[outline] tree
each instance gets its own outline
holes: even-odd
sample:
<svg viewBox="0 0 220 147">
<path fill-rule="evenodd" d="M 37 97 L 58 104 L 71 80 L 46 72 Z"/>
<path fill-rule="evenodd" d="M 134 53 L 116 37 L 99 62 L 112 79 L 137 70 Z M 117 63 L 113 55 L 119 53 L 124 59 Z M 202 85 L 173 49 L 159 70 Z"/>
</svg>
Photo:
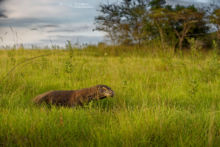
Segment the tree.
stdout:
<svg viewBox="0 0 220 147">
<path fill-rule="evenodd" d="M 159 8 L 155 9 L 152 9 L 150 14 L 149 15 L 150 19 L 151 18 L 153 24 L 153 26 L 154 24 L 157 29 L 159 33 L 162 46 L 164 46 L 165 40 L 165 35 L 166 31 L 165 33 L 167 26 L 168 28 L 168 22 L 169 20 L 167 16 L 167 9 L 163 8 Z"/>
<path fill-rule="evenodd" d="M 108 37 L 115 43 L 120 44 L 128 44 L 126 45 L 133 44 L 141 44 L 145 41 L 147 40 L 149 31 L 147 31 L 150 26 L 148 20 L 148 11 L 147 9 L 148 5 L 148 1 L 146 0 L 124 0 L 119 4 L 102 4 L 100 5 L 100 9 L 101 15 L 95 18 L 96 26 L 96 30 L 98 30 L 106 32 Z"/>
<path fill-rule="evenodd" d="M 149 2 L 150 9 L 152 10 L 156 9 L 163 8 L 166 6 L 165 3 L 166 5 L 166 1 L 164 0 L 153 0 Z"/>
<path fill-rule="evenodd" d="M 168 22 L 170 23 L 173 29 L 173 30 L 178 38 L 178 45 L 179 49 L 182 49 L 183 47 L 183 42 L 192 30 L 196 28 L 199 22 L 201 22 L 204 18 L 204 12 L 201 12 L 193 6 L 187 7 L 179 6 L 175 6 L 177 7 L 173 10 L 168 12 L 167 13 L 169 20 Z"/>
<path fill-rule="evenodd" d="M 99 10 L 102 14 L 95 18 L 96 24 L 96 30 L 98 30 L 103 31 L 107 33 L 107 37 L 109 37 L 112 41 L 115 44 L 117 40 L 117 31 L 119 30 L 120 20 L 119 7 L 117 5 L 111 4 L 104 4 L 100 5 L 100 10 Z"/>
<path fill-rule="evenodd" d="M 200 39 L 207 34 L 209 30 L 209 26 L 207 24 L 207 20 L 205 20 L 205 13 L 204 9 L 198 8 L 193 7 L 195 6 L 188 6 L 188 7 L 177 5 L 176 6 L 164 5 L 160 6 L 160 7 L 156 5 L 157 6 L 152 6 L 149 16 L 159 35 L 163 47 L 165 43 L 169 45 L 173 45 L 177 46 L 181 49 L 188 44 L 187 38 L 193 38 L 197 39 L 200 38 Z"/>
<path fill-rule="evenodd" d="M 187 7 L 178 5 L 173 7 L 166 4 L 166 0 L 123 0 L 117 4 L 100 4 L 100 10 L 101 14 L 95 18 L 96 24 L 96 29 L 102 31 L 106 32 L 109 38 L 116 44 L 124 44 L 128 45 L 132 44 L 136 44 L 140 45 L 150 40 L 153 40 L 159 36 L 163 48 L 165 43 L 171 45 L 178 44 L 179 49 L 182 49 L 185 44 L 183 43 L 187 41 L 187 37 L 197 38 L 195 36 L 201 33 L 206 34 L 208 29 L 207 24 L 204 18 L 205 12 L 192 6 Z"/>
<path fill-rule="evenodd" d="M 220 9 L 218 9 L 214 10 L 214 11 L 210 17 L 210 21 L 214 24 L 216 25 L 217 31 L 217 38 L 220 39 Z"/>
</svg>

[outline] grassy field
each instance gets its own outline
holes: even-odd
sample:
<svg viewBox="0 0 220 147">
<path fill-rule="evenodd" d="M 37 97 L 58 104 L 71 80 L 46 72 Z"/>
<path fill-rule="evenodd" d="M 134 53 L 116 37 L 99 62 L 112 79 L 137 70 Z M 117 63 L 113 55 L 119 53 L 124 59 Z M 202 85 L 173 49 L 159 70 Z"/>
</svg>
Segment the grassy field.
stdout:
<svg viewBox="0 0 220 147">
<path fill-rule="evenodd" d="M 134 54 L 124 54 L 120 56 L 114 56 L 107 52 L 103 52 L 96 53 L 89 50 L 85 51 L 41 50 L 0 50 L 0 146 L 102 146 L 179 146 L 216 146 L 220 146 L 220 62 L 219 57 L 215 52 L 203 53 L 188 53 L 187 55 L 179 54 L 174 55 L 168 53 L 163 55 L 146 53 Z M 92 86 L 97 84 L 105 84 L 111 87 L 115 92 L 115 97 L 106 99 L 88 104 L 87 106 L 74 108 L 53 107 L 50 109 L 44 106 L 39 107 L 32 104 L 31 99 L 39 94 L 49 90 L 64 89 L 68 90 L 73 89 L 79 89 Z M 23 62 L 30 58 L 50 53 L 50 55 L 37 58 L 18 66 L 12 72 L 5 76 L 15 65 Z"/>
</svg>

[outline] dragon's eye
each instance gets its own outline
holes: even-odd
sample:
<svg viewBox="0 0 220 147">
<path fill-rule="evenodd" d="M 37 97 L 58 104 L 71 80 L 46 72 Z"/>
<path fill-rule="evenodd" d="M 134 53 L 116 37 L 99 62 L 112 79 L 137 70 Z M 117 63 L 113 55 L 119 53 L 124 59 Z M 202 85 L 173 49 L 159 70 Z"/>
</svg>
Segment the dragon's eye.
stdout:
<svg viewBox="0 0 220 147">
<path fill-rule="evenodd" d="M 104 87 L 102 88 L 105 93 L 106 91 L 108 90 Z"/>
</svg>

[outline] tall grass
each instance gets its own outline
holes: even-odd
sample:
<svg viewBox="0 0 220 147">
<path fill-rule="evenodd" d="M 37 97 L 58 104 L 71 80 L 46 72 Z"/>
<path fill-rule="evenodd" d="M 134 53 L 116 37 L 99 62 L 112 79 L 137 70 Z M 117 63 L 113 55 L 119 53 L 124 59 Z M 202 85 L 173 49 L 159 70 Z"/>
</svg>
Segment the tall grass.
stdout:
<svg viewBox="0 0 220 147">
<path fill-rule="evenodd" d="M 108 49 L 101 49 L 95 52 L 91 47 L 83 51 L 79 51 L 49 50 L 0 50 L 0 75 L 1 79 L 0 88 L 0 146 L 197 146 L 220 146 L 220 75 L 219 56 L 215 53 L 202 54 L 194 56 L 191 54 L 179 54 L 175 55 L 169 52 L 165 54 L 159 53 L 153 53 L 147 50 L 138 52 L 132 51 L 119 55 L 120 51 Z M 97 84 L 105 84 L 110 86 L 116 93 L 115 97 L 93 102 L 83 107 L 70 108 L 56 107 L 48 108 L 45 106 L 34 106 L 31 101 L 33 97 L 48 90 L 65 89 L 78 89 L 92 86 Z M 18 67 L 11 73 L 5 77 L 5 74 L 14 66 L 32 57 L 50 53 L 51 55 L 36 59 Z"/>
</svg>

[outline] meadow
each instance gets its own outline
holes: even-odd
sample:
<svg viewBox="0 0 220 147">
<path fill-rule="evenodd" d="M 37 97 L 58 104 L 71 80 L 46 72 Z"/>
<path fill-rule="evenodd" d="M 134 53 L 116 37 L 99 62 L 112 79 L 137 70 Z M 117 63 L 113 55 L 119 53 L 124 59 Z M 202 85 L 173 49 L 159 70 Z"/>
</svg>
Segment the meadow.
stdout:
<svg viewBox="0 0 220 147">
<path fill-rule="evenodd" d="M 219 56 L 216 51 L 203 52 L 173 53 L 169 50 L 162 53 L 156 53 L 156 51 L 134 51 L 129 52 L 109 49 L 96 51 L 93 49 L 81 50 L 59 50 L 37 49 L 21 50 L 0 50 L 0 146 L 95 146 L 144 146 L 197 146 L 220 146 L 220 63 Z M 37 106 L 33 104 L 31 100 L 38 94 L 51 90 L 64 90 L 79 89 L 96 85 L 99 84 L 105 84 L 111 87 L 115 92 L 115 97 L 106 99 L 99 101 L 94 101 L 83 107 L 78 107 L 74 108 Z M 26 62 L 28 59 L 42 55 L 47 55 Z M 13 71 L 9 72 L 13 67 L 15 67 Z"/>
</svg>

